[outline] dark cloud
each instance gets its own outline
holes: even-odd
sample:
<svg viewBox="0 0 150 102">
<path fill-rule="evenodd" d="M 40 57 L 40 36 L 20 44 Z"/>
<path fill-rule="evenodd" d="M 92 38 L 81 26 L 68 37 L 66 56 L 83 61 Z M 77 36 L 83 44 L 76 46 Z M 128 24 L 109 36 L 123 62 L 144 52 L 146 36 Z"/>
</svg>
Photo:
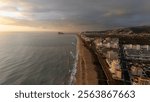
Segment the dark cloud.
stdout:
<svg viewBox="0 0 150 102">
<path fill-rule="evenodd" d="M 53 27 L 57 28 L 69 29 L 77 31 L 86 30 L 98 30 L 109 29 L 117 27 L 137 26 L 140 25 L 149 25 L 150 23 L 150 12 L 149 14 L 150 8 L 150 1 L 148 0 L 110 0 L 112 1 L 104 0 L 12 0 L 8 0 L 10 5 L 7 5 L 2 8 L 6 10 L 19 11 L 24 17 L 24 18 L 20 20 L 15 19 L 17 23 L 16 24 L 31 26 L 39 26 L 45 28 L 49 28 Z M 0 10 L 2 9 L 1 7 Z"/>
</svg>

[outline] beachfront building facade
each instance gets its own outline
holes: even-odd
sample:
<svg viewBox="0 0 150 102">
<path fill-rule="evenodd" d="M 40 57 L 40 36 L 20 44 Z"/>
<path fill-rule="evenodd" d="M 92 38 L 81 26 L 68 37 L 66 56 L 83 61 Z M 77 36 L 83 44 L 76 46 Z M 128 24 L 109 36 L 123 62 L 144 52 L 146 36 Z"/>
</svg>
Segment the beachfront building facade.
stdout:
<svg viewBox="0 0 150 102">
<path fill-rule="evenodd" d="M 122 70 L 120 64 L 119 53 L 118 55 L 119 51 L 119 39 L 117 38 L 110 38 L 108 37 L 104 38 L 96 37 L 93 43 L 94 43 L 96 49 L 98 53 L 100 53 L 105 57 L 104 61 L 105 60 L 109 67 L 109 70 L 112 75 L 113 78 L 117 80 L 122 80 Z"/>
<path fill-rule="evenodd" d="M 109 66 L 110 66 L 110 72 L 112 73 L 112 77 L 115 79 L 120 80 L 122 79 L 122 72 L 120 64 L 120 61 L 118 60 L 113 60 Z"/>
</svg>

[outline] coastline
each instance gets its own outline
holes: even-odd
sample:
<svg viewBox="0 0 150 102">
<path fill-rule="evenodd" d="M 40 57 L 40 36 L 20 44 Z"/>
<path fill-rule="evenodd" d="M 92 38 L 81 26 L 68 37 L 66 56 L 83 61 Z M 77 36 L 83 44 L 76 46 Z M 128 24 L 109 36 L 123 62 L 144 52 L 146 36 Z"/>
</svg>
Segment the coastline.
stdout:
<svg viewBox="0 0 150 102">
<path fill-rule="evenodd" d="M 78 37 L 78 34 L 77 36 L 77 45 L 78 57 L 76 69 L 76 72 L 74 84 L 77 85 L 97 85 L 99 84 L 99 80 L 98 76 L 97 67 L 94 63 L 95 58 L 94 57 L 90 51 L 85 47 L 83 42 L 82 42 L 81 38 Z"/>
</svg>

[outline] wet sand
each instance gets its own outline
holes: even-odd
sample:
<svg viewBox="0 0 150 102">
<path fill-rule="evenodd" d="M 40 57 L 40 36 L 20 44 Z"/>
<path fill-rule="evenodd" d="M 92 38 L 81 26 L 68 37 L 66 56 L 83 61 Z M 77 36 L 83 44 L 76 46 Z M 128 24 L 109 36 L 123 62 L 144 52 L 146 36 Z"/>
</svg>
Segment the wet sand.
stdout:
<svg viewBox="0 0 150 102">
<path fill-rule="evenodd" d="M 98 66 L 94 65 L 94 61 L 95 59 L 91 52 L 84 46 L 84 44 L 80 38 L 78 37 L 77 43 L 78 55 L 78 59 L 77 70 L 75 84 L 78 85 L 98 85 L 98 76 L 97 67 Z"/>
</svg>

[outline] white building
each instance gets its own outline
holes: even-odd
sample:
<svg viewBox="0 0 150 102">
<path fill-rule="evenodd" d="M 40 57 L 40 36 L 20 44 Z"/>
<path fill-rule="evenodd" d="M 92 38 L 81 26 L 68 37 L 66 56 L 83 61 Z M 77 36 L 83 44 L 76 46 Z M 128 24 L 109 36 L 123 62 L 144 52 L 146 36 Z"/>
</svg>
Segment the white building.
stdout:
<svg viewBox="0 0 150 102">
<path fill-rule="evenodd" d="M 140 45 L 136 45 L 136 50 L 140 50 L 141 46 Z"/>
</svg>

